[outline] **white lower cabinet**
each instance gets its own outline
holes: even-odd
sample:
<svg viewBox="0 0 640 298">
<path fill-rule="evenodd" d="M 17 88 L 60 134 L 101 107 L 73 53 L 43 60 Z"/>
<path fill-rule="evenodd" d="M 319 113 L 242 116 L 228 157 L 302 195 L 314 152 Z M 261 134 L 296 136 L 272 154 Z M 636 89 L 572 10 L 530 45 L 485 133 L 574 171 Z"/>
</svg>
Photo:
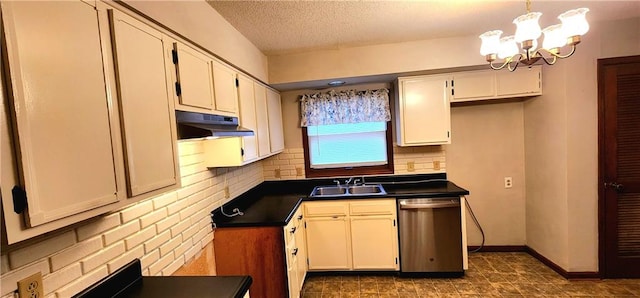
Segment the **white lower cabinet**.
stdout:
<svg viewBox="0 0 640 298">
<path fill-rule="evenodd" d="M 327 270 L 398 270 L 398 262 L 397 225 L 395 199 L 374 199 L 366 200 L 318 201 L 305 203 L 308 269 L 320 271 Z"/>
<path fill-rule="evenodd" d="M 305 239 L 304 224 L 302 208 L 298 208 L 292 219 L 284 228 L 284 236 L 286 260 L 288 293 L 290 298 L 296 298 L 301 296 L 302 285 L 303 285 L 307 270 L 306 261 L 306 254 Z"/>
</svg>

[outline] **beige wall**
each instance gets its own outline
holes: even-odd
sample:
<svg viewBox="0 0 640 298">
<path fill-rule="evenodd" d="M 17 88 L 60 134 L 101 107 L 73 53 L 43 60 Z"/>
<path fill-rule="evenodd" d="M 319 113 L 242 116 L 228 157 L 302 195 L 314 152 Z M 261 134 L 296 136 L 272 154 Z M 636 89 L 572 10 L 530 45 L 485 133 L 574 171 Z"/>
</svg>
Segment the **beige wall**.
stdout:
<svg viewBox="0 0 640 298">
<path fill-rule="evenodd" d="M 269 56 L 269 84 L 278 84 L 295 82 L 385 74 L 450 68 L 477 65 L 485 63 L 484 57 L 479 54 L 480 40 L 477 36 L 468 36 L 466 37 L 446 38 L 430 40 L 337 49 L 278 56 Z"/>
<path fill-rule="evenodd" d="M 452 143 L 446 146 L 447 168 L 448 179 L 469 190 L 468 200 L 485 232 L 487 245 L 525 245 L 525 180 L 524 147 L 524 119 L 522 101 L 511 103 L 495 103 L 451 108 L 452 136 Z M 468 245 L 479 245 L 481 241 L 481 234 L 469 217 L 467 223 Z M 504 188 L 504 177 L 513 177 L 513 187 L 508 189 Z M 538 99 L 527 99 L 532 102 Z"/>
<path fill-rule="evenodd" d="M 193 1 L 144 1 L 126 0 L 125 2 L 129 5 L 205 48 L 242 70 L 264 82 L 268 82 L 267 67 L 267 57 L 229 23 L 216 11 L 204 1 L 199 0 Z"/>
<path fill-rule="evenodd" d="M 527 191 L 526 195 L 527 229 L 527 244 L 568 271 L 598 271 L 598 210 L 597 177 L 598 173 L 597 156 L 597 58 L 640 54 L 640 18 L 592 24 L 592 30 L 583 40 L 574 56 L 551 67 L 544 67 L 543 83 L 544 93 L 538 100 L 525 102 L 525 135 Z"/>
</svg>

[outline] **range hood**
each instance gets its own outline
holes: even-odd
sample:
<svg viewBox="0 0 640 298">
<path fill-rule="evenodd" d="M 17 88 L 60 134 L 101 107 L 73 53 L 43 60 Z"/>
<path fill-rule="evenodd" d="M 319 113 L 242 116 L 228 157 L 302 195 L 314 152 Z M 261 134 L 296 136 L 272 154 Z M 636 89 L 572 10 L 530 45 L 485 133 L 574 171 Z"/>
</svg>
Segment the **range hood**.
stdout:
<svg viewBox="0 0 640 298">
<path fill-rule="evenodd" d="M 244 128 L 238 125 L 238 118 L 234 117 L 183 111 L 176 111 L 176 116 L 178 135 L 178 139 L 205 138 L 254 136 L 254 132 L 250 129 Z"/>
</svg>

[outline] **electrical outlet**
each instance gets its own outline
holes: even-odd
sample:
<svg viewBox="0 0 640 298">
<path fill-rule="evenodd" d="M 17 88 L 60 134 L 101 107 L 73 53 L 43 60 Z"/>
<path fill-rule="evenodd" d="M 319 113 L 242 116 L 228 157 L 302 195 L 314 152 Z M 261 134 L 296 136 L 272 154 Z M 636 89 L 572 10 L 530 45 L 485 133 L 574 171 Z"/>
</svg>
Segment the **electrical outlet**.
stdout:
<svg viewBox="0 0 640 298">
<path fill-rule="evenodd" d="M 27 298 L 25 297 L 34 298 L 39 298 L 44 297 L 43 292 L 43 288 L 42 275 L 40 271 L 36 273 L 19 281 L 18 282 L 18 293 L 20 298 Z"/>
<path fill-rule="evenodd" d="M 440 170 L 440 161 L 433 161 L 433 169 L 436 170 Z"/>
<path fill-rule="evenodd" d="M 281 171 L 280 169 L 276 169 L 274 170 L 275 174 L 275 178 L 281 178 Z"/>
<path fill-rule="evenodd" d="M 230 197 L 230 191 L 228 186 L 225 186 L 224 189 L 224 195 L 225 199 L 231 198 Z"/>
<path fill-rule="evenodd" d="M 415 170 L 415 162 L 413 161 L 409 161 L 411 162 L 407 162 L 407 171 L 410 172 L 414 172 Z"/>
<path fill-rule="evenodd" d="M 507 188 L 512 188 L 513 184 L 512 177 L 505 177 L 504 180 L 504 187 Z"/>
<path fill-rule="evenodd" d="M 296 176 L 302 176 L 303 174 L 302 168 L 298 167 L 296 169 Z"/>
</svg>

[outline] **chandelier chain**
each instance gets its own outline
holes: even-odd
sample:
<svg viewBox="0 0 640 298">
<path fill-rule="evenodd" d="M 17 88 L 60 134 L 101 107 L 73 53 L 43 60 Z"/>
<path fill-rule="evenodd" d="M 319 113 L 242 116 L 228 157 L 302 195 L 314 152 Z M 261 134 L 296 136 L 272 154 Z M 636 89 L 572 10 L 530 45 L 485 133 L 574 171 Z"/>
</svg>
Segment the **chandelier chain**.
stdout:
<svg viewBox="0 0 640 298">
<path fill-rule="evenodd" d="M 526 10 L 527 14 L 531 12 L 531 2 L 530 0 L 526 0 Z"/>
</svg>

